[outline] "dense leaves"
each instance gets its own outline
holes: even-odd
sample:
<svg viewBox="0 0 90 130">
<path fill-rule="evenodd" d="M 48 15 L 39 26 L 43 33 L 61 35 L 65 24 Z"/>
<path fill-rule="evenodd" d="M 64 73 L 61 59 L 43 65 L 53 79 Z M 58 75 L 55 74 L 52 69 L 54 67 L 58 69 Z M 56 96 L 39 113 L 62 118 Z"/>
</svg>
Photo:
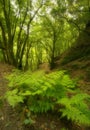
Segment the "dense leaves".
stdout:
<svg viewBox="0 0 90 130">
<path fill-rule="evenodd" d="M 1 0 L 0 3 L 0 48 L 2 51 L 3 58 L 1 57 L 4 61 L 8 63 L 13 65 L 18 68 L 27 70 L 29 67 L 32 71 L 39 67 L 39 64 L 43 63 L 48 61 L 50 65 L 51 68 L 54 68 L 55 62 L 55 57 L 60 56 L 62 52 L 69 48 L 74 43 L 76 39 L 79 35 L 90 23 L 90 4 L 89 0 L 78 0 L 80 1 L 75 0 L 71 1 L 72 0 L 58 0 L 54 1 L 40 0 L 37 1 L 33 0 L 20 1 L 16 0 Z"/>
</svg>

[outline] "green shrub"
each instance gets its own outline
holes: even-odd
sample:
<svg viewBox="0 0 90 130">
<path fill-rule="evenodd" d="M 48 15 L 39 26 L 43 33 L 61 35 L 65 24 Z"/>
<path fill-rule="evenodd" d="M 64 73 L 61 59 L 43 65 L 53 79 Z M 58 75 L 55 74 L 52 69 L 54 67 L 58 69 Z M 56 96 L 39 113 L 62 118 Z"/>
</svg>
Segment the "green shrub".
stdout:
<svg viewBox="0 0 90 130">
<path fill-rule="evenodd" d="M 90 98 L 89 95 L 80 93 L 77 91 L 75 87 L 76 83 L 72 80 L 70 78 L 65 72 L 66 71 L 56 71 L 58 72 L 53 72 L 47 75 L 42 72 L 28 73 L 30 72 L 24 73 L 14 73 L 8 77 L 10 89 L 6 94 L 6 97 L 10 105 L 14 107 L 19 104 L 20 105 L 22 106 L 23 104 L 23 108 L 27 109 L 27 116 L 30 112 L 30 116 L 34 113 L 35 114 L 40 113 L 47 112 L 50 110 L 56 110 L 56 105 L 57 107 L 57 111 L 61 113 L 62 113 L 62 117 L 66 116 L 68 120 L 71 120 L 81 124 L 90 125 L 90 113 L 87 105 L 84 101 Z M 30 120 L 28 116 L 26 117 L 29 119 L 25 119 L 26 122 L 24 123 L 30 122 Z"/>
</svg>

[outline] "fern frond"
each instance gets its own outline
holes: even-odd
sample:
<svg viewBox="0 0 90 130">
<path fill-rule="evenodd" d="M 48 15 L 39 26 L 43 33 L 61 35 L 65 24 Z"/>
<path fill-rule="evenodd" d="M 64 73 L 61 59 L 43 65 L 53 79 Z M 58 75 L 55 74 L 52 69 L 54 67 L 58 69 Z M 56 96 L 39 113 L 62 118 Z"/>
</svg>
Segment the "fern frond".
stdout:
<svg viewBox="0 0 90 130">
<path fill-rule="evenodd" d="M 90 113 L 89 109 L 87 105 L 84 101 L 84 99 L 88 99 L 90 96 L 86 94 L 78 94 L 76 95 L 71 98 L 66 98 L 68 97 L 60 99 L 56 102 L 59 104 L 63 104 L 61 105 L 65 106 L 61 109 L 60 110 L 62 113 L 62 117 L 66 116 L 67 118 L 72 120 L 78 123 L 86 125 L 90 125 Z"/>
</svg>

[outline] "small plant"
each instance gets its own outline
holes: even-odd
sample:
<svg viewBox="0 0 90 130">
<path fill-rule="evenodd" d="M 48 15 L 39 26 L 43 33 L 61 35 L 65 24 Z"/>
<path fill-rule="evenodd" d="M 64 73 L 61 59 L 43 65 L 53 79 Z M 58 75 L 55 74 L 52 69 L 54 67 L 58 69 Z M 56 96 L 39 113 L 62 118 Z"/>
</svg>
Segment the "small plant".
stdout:
<svg viewBox="0 0 90 130">
<path fill-rule="evenodd" d="M 32 124 L 34 123 L 34 121 L 31 117 L 31 115 L 30 110 L 29 112 L 27 108 L 26 110 L 26 113 L 24 114 L 26 114 L 24 122 L 25 125 Z"/>
</svg>

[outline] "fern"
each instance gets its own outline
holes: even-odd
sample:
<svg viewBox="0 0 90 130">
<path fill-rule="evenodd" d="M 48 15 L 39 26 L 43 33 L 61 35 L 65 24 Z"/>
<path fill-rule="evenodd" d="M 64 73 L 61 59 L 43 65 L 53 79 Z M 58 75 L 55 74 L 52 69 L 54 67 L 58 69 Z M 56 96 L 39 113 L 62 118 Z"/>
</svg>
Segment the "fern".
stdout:
<svg viewBox="0 0 90 130">
<path fill-rule="evenodd" d="M 65 71 L 56 71 L 58 72 L 53 72 L 47 75 L 42 72 L 36 72 L 32 74 L 31 72 L 25 72 L 27 73 L 21 72 L 14 72 L 12 75 L 8 76 L 10 90 L 6 93 L 6 97 L 10 105 L 14 107 L 15 106 L 18 104 L 22 104 L 24 108 L 26 105 L 30 113 L 41 113 L 46 112 L 50 110 L 55 110 L 55 109 L 58 103 L 58 108 L 57 108 L 61 113 L 62 111 L 62 117 L 66 116 L 69 119 L 67 120 L 71 120 L 81 124 L 90 125 L 90 113 L 88 107 L 88 106 L 85 101 L 86 100 L 88 99 L 90 102 L 90 98 L 89 95 L 81 93 L 78 93 L 75 86 L 76 85 L 75 81 L 71 80 L 69 76 L 66 73 L 65 75 Z M 71 93 L 71 96 L 68 95 L 68 93 Z"/>
<path fill-rule="evenodd" d="M 71 99 L 66 97 L 66 98 L 59 99 L 57 103 L 59 104 L 63 104 L 61 105 L 65 106 L 61 109 L 60 110 L 62 113 L 62 117 L 67 116 L 68 120 L 70 119 L 73 120 L 78 123 L 86 125 L 90 125 L 90 112 L 88 108 L 88 107 L 84 101 L 84 99 L 89 99 L 90 97 L 89 95 L 85 94 L 84 94 L 80 93 L 82 94 L 77 94 L 71 98 Z"/>
<path fill-rule="evenodd" d="M 7 99 L 10 105 L 14 107 L 16 105 L 21 102 L 23 102 L 23 99 L 24 97 L 18 94 L 18 89 L 14 89 L 13 91 L 8 91 L 6 95 L 5 96 Z"/>
</svg>

